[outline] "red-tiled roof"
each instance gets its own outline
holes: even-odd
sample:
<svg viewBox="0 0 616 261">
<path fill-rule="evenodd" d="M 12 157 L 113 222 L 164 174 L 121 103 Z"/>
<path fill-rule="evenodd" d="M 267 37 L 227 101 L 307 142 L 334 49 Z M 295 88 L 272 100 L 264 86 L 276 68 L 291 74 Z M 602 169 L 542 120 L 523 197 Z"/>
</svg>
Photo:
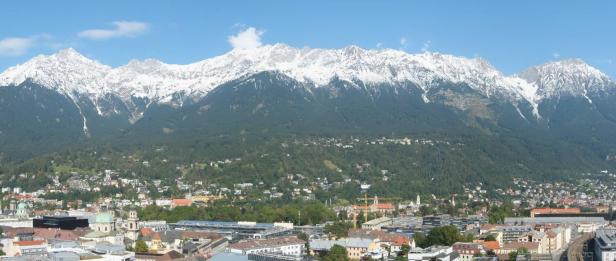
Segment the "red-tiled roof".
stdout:
<svg viewBox="0 0 616 261">
<path fill-rule="evenodd" d="M 400 246 L 406 244 L 410 244 L 410 239 L 404 235 L 393 233 L 388 233 L 384 231 L 380 230 L 360 229 L 351 229 L 348 233 L 348 237 L 353 238 L 353 237 L 374 239 L 378 238 L 382 242 L 389 242 L 395 245 Z"/>
<path fill-rule="evenodd" d="M 19 246 L 28 246 L 41 245 L 45 243 L 45 241 L 43 240 L 31 240 L 27 241 L 19 241 L 12 243 Z"/>
<path fill-rule="evenodd" d="M 491 250 L 499 249 L 500 247 L 500 245 L 498 241 L 485 241 L 484 240 L 483 245 L 486 249 Z"/>
<path fill-rule="evenodd" d="M 542 214 L 574 214 L 579 213 L 581 212 L 579 208 L 535 208 L 531 210 L 531 215 Z"/>
<path fill-rule="evenodd" d="M 395 208 L 393 204 L 389 203 L 380 203 L 376 205 L 377 207 L 377 209 L 393 209 Z"/>
<path fill-rule="evenodd" d="M 140 234 L 145 237 L 146 236 L 148 236 L 154 233 L 153 229 L 152 229 L 148 227 L 145 227 L 140 230 Z"/>
<path fill-rule="evenodd" d="M 172 205 L 177 206 L 188 206 L 192 205 L 192 200 L 188 199 L 173 199 L 172 201 Z"/>
<path fill-rule="evenodd" d="M 19 200 L 24 199 L 28 199 L 32 198 L 32 195 L 28 194 L 17 194 L 13 196 L 15 199 Z"/>
<path fill-rule="evenodd" d="M 34 231 L 34 235 L 37 237 L 47 239 L 73 240 L 77 240 L 80 236 L 80 231 L 74 230 L 49 229 L 43 228 L 35 228 Z"/>
</svg>

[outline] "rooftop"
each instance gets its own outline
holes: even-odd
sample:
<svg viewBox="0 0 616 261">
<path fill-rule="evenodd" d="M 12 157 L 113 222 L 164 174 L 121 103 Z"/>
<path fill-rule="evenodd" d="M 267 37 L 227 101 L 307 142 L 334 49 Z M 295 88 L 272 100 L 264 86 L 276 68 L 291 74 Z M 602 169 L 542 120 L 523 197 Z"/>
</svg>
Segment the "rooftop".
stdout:
<svg viewBox="0 0 616 261">
<path fill-rule="evenodd" d="M 596 242 L 598 242 L 600 247 L 603 248 L 616 248 L 616 229 L 610 228 L 604 228 L 602 229 L 598 229 L 596 232 L 595 238 Z"/>
<path fill-rule="evenodd" d="M 565 224 L 588 223 L 603 223 L 607 224 L 608 222 L 602 217 L 533 217 L 535 218 L 527 217 L 508 217 L 504 219 L 504 223 L 509 225 L 514 224 Z"/>
<path fill-rule="evenodd" d="M 563 213 L 570 214 L 581 213 L 580 209 L 578 208 L 535 208 L 531 210 L 531 215 L 536 214 L 565 214 Z"/>
<path fill-rule="evenodd" d="M 379 218 L 373 219 L 366 222 L 363 224 L 370 225 L 376 225 L 380 224 L 384 222 L 388 222 L 392 220 L 391 218 L 385 217 L 381 217 Z"/>
<path fill-rule="evenodd" d="M 17 241 L 13 243 L 14 245 L 23 246 L 30 246 L 41 245 L 45 244 L 45 241 L 43 240 L 30 240 L 26 241 Z"/>
<path fill-rule="evenodd" d="M 339 245 L 344 247 L 367 248 L 374 241 L 370 239 L 356 238 L 346 238 L 344 239 L 336 240 L 332 240 L 316 239 L 310 241 L 310 245 L 311 249 L 320 250 L 328 250 L 334 245 Z"/>
<path fill-rule="evenodd" d="M 290 245 L 301 244 L 305 244 L 306 242 L 294 236 L 287 236 L 285 237 L 279 237 L 268 239 L 261 239 L 243 240 L 239 242 L 229 245 L 228 248 L 235 249 L 247 250 L 252 249 L 257 249 Z"/>
</svg>

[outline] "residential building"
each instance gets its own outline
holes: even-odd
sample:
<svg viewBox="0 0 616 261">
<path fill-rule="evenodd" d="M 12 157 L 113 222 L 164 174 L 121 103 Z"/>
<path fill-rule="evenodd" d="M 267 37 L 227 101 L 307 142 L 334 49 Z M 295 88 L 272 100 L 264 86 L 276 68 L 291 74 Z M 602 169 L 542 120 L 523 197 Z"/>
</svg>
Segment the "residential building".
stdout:
<svg viewBox="0 0 616 261">
<path fill-rule="evenodd" d="M 236 243 L 230 244 L 228 247 L 229 251 L 233 253 L 239 253 L 245 255 L 255 253 L 271 253 L 280 254 L 288 256 L 300 256 L 305 253 L 304 246 L 307 242 L 294 236 L 286 236 L 284 237 L 279 237 L 268 239 L 252 239 L 242 240 Z"/>
<path fill-rule="evenodd" d="M 486 254 L 486 250 L 485 250 L 483 245 L 479 243 L 456 242 L 452 246 L 452 250 L 460 255 L 459 256 L 459 257 L 461 261 L 469 261 L 473 260 L 474 257 Z"/>
<path fill-rule="evenodd" d="M 420 248 L 413 248 L 409 251 L 408 256 L 408 261 L 433 261 L 431 260 L 440 261 L 456 261 L 460 260 L 458 252 L 454 252 L 452 247 L 444 246 L 433 246 L 424 249 Z"/>
<path fill-rule="evenodd" d="M 15 256 L 38 255 L 43 255 L 47 253 L 47 242 L 44 240 L 23 240 L 15 241 L 11 240 L 8 245 L 4 247 L 7 256 Z"/>
<path fill-rule="evenodd" d="M 403 245 L 407 245 L 414 249 L 415 243 L 413 239 L 406 236 L 406 235 L 394 233 L 390 233 L 380 230 L 358 229 L 351 229 L 348 233 L 348 237 L 353 238 L 365 238 L 375 240 L 373 239 L 378 239 L 381 245 L 385 245 L 390 247 L 390 253 L 396 253 L 400 251 Z"/>
<path fill-rule="evenodd" d="M 327 252 L 335 245 L 339 245 L 343 247 L 347 250 L 347 254 L 350 259 L 359 259 L 367 253 L 377 251 L 380 247 L 380 241 L 377 239 L 353 238 L 344 238 L 346 239 L 334 240 L 316 239 L 310 241 L 310 249 L 312 255 L 317 255 L 320 253 Z"/>
<path fill-rule="evenodd" d="M 538 242 L 511 242 L 503 245 L 500 249 L 496 250 L 496 253 L 500 255 L 506 255 L 517 250 L 522 248 L 527 249 L 530 254 L 543 254 L 545 253 L 541 247 L 541 244 Z"/>
</svg>

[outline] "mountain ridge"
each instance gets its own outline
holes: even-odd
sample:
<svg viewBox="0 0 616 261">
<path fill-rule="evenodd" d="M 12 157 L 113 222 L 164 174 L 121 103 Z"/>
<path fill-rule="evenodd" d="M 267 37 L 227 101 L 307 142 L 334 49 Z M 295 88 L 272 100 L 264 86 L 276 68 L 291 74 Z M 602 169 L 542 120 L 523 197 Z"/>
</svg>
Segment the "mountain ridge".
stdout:
<svg viewBox="0 0 616 261">
<path fill-rule="evenodd" d="M 385 83 L 396 84 L 407 81 L 415 84 L 422 89 L 424 102 L 431 102 L 425 93 L 444 82 L 463 83 L 486 96 L 504 99 L 515 104 L 526 102 L 532 106 L 535 117 L 540 118 L 538 105 L 542 100 L 566 94 L 588 98 L 587 94 L 596 90 L 611 91 L 616 89 L 614 82 L 602 72 L 578 59 L 552 62 L 530 68 L 518 74 L 508 76 L 497 70 L 484 59 L 461 57 L 437 53 L 410 54 L 399 50 L 388 49 L 368 50 L 353 46 L 337 49 L 294 48 L 283 44 L 274 44 L 252 49 L 233 50 L 225 54 L 185 65 L 167 64 L 155 59 L 133 60 L 127 64 L 113 68 L 90 59 L 69 48 L 48 56 L 40 55 L 23 64 L 13 66 L 0 74 L 0 86 L 18 85 L 29 79 L 43 86 L 54 88 L 76 101 L 76 96 L 85 96 L 98 105 L 97 99 L 109 94 L 118 96 L 129 108 L 133 98 L 146 99 L 151 102 L 181 106 L 183 102 L 176 99 L 178 95 L 192 99 L 201 99 L 218 86 L 241 77 L 265 71 L 277 71 L 309 86 L 316 87 L 326 86 L 334 78 L 351 82 L 357 81 L 376 85 Z M 134 120 L 138 120 L 141 112 L 137 109 L 133 109 Z M 564 76 L 565 81 L 558 82 Z"/>
</svg>

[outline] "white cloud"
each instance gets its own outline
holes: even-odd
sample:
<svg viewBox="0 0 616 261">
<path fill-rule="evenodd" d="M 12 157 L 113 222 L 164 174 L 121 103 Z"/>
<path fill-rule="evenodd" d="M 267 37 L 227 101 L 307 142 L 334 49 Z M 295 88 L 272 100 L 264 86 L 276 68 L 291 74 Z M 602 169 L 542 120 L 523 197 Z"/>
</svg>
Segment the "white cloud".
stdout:
<svg viewBox="0 0 616 261">
<path fill-rule="evenodd" d="M 554 52 L 553 54 L 552 52 L 552 57 L 556 59 L 560 58 L 560 54 L 556 52 Z"/>
<path fill-rule="evenodd" d="M 379 49 L 383 46 L 383 43 L 379 42 L 376 44 L 376 48 Z"/>
<path fill-rule="evenodd" d="M 431 46 L 431 41 L 429 40 L 425 42 L 424 41 L 423 47 L 421 49 L 422 52 L 428 52 Z"/>
<path fill-rule="evenodd" d="M 0 56 L 20 56 L 26 54 L 28 50 L 34 47 L 41 42 L 52 38 L 52 36 L 48 34 L 40 34 L 27 37 L 11 37 L 0 39 Z"/>
<path fill-rule="evenodd" d="M 94 40 L 104 40 L 112 38 L 123 37 L 134 37 L 148 30 L 149 26 L 147 23 L 134 21 L 116 21 L 112 23 L 114 27 L 113 29 L 91 29 L 82 31 L 78 33 L 78 37 Z"/>
<path fill-rule="evenodd" d="M 408 45 L 408 41 L 406 37 L 401 37 L 399 41 L 402 49 L 406 48 Z"/>
<path fill-rule="evenodd" d="M 253 27 L 250 27 L 238 33 L 239 34 L 233 35 L 228 37 L 228 41 L 234 49 L 251 49 L 256 48 L 262 45 L 261 38 L 264 32 Z"/>
<path fill-rule="evenodd" d="M 5 38 L 0 41 L 0 56 L 19 56 L 25 54 L 34 44 L 34 40 L 31 38 L 12 37 L 10 38 Z"/>
</svg>

